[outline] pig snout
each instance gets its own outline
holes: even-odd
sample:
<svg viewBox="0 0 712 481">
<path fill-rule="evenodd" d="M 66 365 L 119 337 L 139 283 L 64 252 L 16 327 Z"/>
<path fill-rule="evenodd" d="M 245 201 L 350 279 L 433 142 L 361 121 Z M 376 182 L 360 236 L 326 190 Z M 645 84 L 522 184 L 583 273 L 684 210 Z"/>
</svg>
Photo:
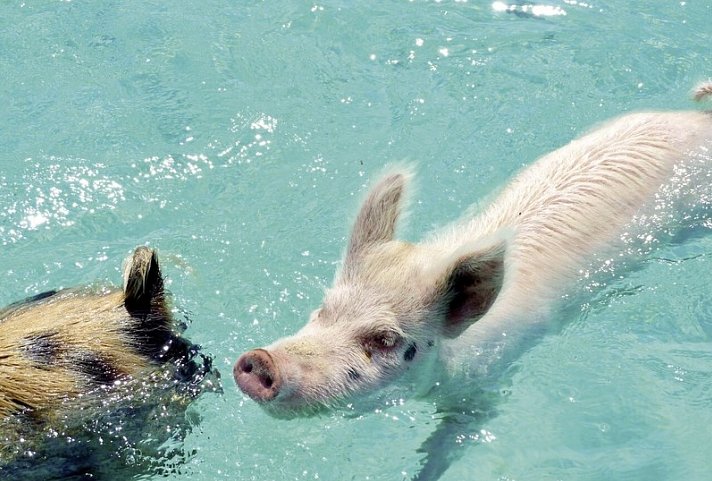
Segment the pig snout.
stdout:
<svg viewBox="0 0 712 481">
<path fill-rule="evenodd" d="M 279 393 L 282 385 L 282 381 L 279 370 L 277 366 L 269 352 L 263 349 L 256 349 L 245 353 L 240 357 L 234 366 L 233 371 L 234 378 L 239 388 L 246 394 L 256 401 L 261 402 L 269 401 L 275 398 Z"/>
</svg>

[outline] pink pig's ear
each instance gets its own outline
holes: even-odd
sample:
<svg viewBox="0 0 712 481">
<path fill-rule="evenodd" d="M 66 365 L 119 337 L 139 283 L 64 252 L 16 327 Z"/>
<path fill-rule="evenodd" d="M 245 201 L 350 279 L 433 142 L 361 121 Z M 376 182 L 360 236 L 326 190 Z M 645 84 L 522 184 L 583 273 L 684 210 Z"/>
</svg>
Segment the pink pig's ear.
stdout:
<svg viewBox="0 0 712 481">
<path fill-rule="evenodd" d="M 438 286 L 435 302 L 439 304 L 444 314 L 443 333 L 446 337 L 454 338 L 460 335 L 471 325 L 485 315 L 494 303 L 500 293 L 504 279 L 504 260 L 506 245 L 504 239 L 498 239 L 493 242 L 485 245 L 479 243 L 469 249 L 461 249 L 454 253 L 445 263 L 445 267 L 438 277 Z"/>
<path fill-rule="evenodd" d="M 345 258 L 344 269 L 347 273 L 352 270 L 358 265 L 358 261 L 365 249 L 393 239 L 397 222 L 401 213 L 406 186 L 412 175 L 409 171 L 401 171 L 386 175 L 371 189 L 362 204 L 353 227 Z"/>
</svg>

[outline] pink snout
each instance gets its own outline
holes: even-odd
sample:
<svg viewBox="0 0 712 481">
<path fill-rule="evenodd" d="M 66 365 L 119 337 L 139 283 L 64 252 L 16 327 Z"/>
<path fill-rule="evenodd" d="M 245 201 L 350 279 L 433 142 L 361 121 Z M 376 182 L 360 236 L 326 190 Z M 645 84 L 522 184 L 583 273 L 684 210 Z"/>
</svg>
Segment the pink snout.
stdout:
<svg viewBox="0 0 712 481">
<path fill-rule="evenodd" d="M 234 378 L 239 388 L 246 394 L 256 401 L 261 402 L 269 401 L 275 398 L 279 393 L 282 383 L 281 377 L 278 368 L 269 352 L 263 349 L 256 349 L 245 353 L 239 359 L 234 366 L 233 371 Z"/>
</svg>

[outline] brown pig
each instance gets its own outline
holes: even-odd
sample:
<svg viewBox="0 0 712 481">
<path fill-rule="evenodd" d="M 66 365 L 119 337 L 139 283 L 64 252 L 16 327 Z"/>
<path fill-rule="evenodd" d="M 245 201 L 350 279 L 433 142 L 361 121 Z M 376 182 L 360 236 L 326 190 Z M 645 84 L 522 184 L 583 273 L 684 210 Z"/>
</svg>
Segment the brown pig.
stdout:
<svg viewBox="0 0 712 481">
<path fill-rule="evenodd" d="M 134 421 L 138 430 L 144 429 L 147 394 L 127 387 L 133 382 L 140 390 L 147 386 L 164 386 L 173 391 L 157 402 L 174 403 L 178 411 L 184 410 L 188 400 L 204 390 L 200 383 L 213 377 L 210 359 L 198 354 L 197 348 L 181 336 L 166 301 L 163 280 L 155 251 L 146 247 L 138 247 L 125 263 L 123 289 L 106 289 L 102 290 L 74 289 L 47 292 L 0 310 L 0 478 L 6 475 L 16 480 L 32 474 L 30 468 L 41 464 L 40 454 L 44 453 L 48 464 L 57 459 L 69 459 L 66 466 L 42 466 L 45 473 L 55 470 L 59 477 L 78 474 L 71 470 L 80 465 L 85 474 L 95 475 L 91 467 L 82 465 L 90 455 L 77 451 L 78 444 L 63 446 L 57 441 L 51 450 L 42 451 L 48 440 L 60 434 L 67 439 L 74 439 L 100 416 L 110 416 L 112 399 L 129 399 L 122 405 L 123 419 L 108 421 L 113 426 Z M 120 433 L 125 439 L 132 434 L 125 429 Z M 133 413 L 131 420 L 126 417 L 127 411 Z M 184 384 L 187 389 L 172 389 Z"/>
</svg>

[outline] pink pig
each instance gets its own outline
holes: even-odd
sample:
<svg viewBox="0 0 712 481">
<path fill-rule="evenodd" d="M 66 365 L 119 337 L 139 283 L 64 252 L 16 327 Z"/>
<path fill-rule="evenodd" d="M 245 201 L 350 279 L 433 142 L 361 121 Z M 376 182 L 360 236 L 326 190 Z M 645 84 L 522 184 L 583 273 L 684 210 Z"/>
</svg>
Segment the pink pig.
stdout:
<svg viewBox="0 0 712 481">
<path fill-rule="evenodd" d="M 287 417 L 310 414 L 394 385 L 404 386 L 411 395 L 428 393 L 436 381 L 451 378 L 464 353 L 473 359 L 486 345 L 499 355 L 518 341 L 507 335 L 521 325 L 546 315 L 546 308 L 601 250 L 615 242 L 639 210 L 671 179 L 675 167 L 706 157 L 705 172 L 709 173 L 712 120 L 710 112 L 687 111 L 632 113 L 610 121 L 525 168 L 484 210 L 435 232 L 417 244 L 396 240 L 394 235 L 411 173 L 406 170 L 386 174 L 369 192 L 358 213 L 341 266 L 320 307 L 312 313 L 306 325 L 294 335 L 242 355 L 234 366 L 233 374 L 239 388 L 274 416 Z M 699 85 L 693 94 L 697 101 L 712 95 L 712 82 Z"/>
</svg>

